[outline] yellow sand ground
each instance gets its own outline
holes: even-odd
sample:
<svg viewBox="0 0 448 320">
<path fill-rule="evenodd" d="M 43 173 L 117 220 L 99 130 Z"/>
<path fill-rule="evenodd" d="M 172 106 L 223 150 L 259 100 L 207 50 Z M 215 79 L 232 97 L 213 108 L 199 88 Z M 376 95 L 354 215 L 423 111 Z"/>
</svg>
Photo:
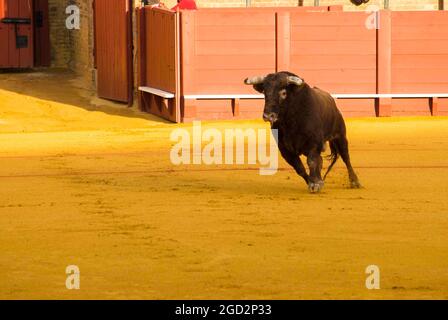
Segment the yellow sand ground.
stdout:
<svg viewBox="0 0 448 320">
<path fill-rule="evenodd" d="M 284 161 L 280 160 L 281 171 L 273 176 L 261 176 L 250 166 L 173 166 L 169 160 L 171 130 L 184 125 L 170 124 L 140 112 L 92 98 L 91 93 L 78 87 L 72 75 L 61 72 L 24 74 L 0 74 L 0 298 L 125 299 L 279 298 L 294 299 L 448 298 L 448 118 L 352 119 L 347 121 L 354 165 L 365 188 L 358 190 L 348 189 L 346 172 L 340 162 L 328 179 L 324 191 L 317 195 L 309 194 L 306 187 Z M 381 273 L 381 290 L 367 290 L 365 268 L 371 264 L 379 266 Z M 67 290 L 65 268 L 73 264 L 79 266 L 81 274 L 81 290 Z M 234 122 L 208 122 L 203 126 L 223 128 L 245 127 L 267 128 L 262 121 L 238 121 Z"/>
</svg>

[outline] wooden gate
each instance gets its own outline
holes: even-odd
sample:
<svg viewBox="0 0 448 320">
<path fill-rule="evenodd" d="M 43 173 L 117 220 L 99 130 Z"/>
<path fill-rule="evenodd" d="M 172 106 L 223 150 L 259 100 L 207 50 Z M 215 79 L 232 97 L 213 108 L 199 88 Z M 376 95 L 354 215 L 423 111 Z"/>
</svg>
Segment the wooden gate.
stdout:
<svg viewBox="0 0 448 320">
<path fill-rule="evenodd" d="M 33 17 L 32 13 L 33 7 L 33 0 L 0 0 L 0 40 L 1 44 L 0 57 L 0 68 L 28 68 L 33 67 Z"/>
<path fill-rule="evenodd" d="M 95 18 L 95 50 L 97 70 L 97 82 L 98 96 L 104 98 L 132 104 L 132 84 L 133 80 L 132 71 L 132 24 L 131 11 L 132 3 L 130 0 L 95 0 L 94 4 Z"/>
</svg>

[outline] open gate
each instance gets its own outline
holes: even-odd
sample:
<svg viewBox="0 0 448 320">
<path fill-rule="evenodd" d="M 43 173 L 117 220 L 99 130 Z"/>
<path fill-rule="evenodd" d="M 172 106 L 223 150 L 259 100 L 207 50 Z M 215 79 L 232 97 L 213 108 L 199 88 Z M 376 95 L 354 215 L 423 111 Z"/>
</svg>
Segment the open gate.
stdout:
<svg viewBox="0 0 448 320">
<path fill-rule="evenodd" d="M 132 104 L 132 85 L 133 81 L 132 62 L 132 0 L 95 0 L 94 4 L 95 34 L 95 58 L 97 69 L 97 84 L 98 96 L 104 98 Z"/>
</svg>

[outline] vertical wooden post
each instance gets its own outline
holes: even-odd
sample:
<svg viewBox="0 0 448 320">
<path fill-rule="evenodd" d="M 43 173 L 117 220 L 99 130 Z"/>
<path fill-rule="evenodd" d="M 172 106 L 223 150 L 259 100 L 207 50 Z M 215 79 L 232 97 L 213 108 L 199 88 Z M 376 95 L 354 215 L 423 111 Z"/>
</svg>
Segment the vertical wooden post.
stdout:
<svg viewBox="0 0 448 320">
<path fill-rule="evenodd" d="M 180 80 L 181 96 L 194 93 L 195 87 L 194 75 L 195 59 L 195 23 L 196 11 L 192 10 L 185 10 L 180 12 L 181 34 L 180 46 L 181 54 L 181 71 Z M 182 99 L 181 102 L 182 117 L 196 117 L 196 109 L 194 101 Z M 181 119 L 182 123 L 183 119 Z"/>
<path fill-rule="evenodd" d="M 386 94 L 391 93 L 391 43 L 391 12 L 387 10 L 381 10 L 377 12 L 377 90 L 377 94 Z M 378 98 L 377 105 L 377 116 L 383 117 L 392 115 L 392 98 Z"/>
<path fill-rule="evenodd" d="M 290 55 L 291 35 L 290 12 L 277 12 L 276 15 L 276 72 L 282 71 L 286 71 L 290 69 Z"/>
<path fill-rule="evenodd" d="M 175 41 L 175 65 L 174 63 L 175 69 L 175 95 L 173 108 L 174 110 L 173 118 L 174 118 L 176 122 L 181 122 L 181 81 L 181 64 L 180 60 L 181 54 L 180 25 L 180 13 L 176 11 L 175 18 L 175 29 L 174 33 Z"/>
<path fill-rule="evenodd" d="M 444 10 L 444 0 L 439 0 L 438 10 L 439 9 L 440 10 Z"/>
<path fill-rule="evenodd" d="M 138 82 L 138 86 L 145 86 L 146 82 L 146 30 L 145 7 L 141 8 L 136 8 L 137 24 L 137 41 L 138 45 L 137 64 L 137 70 L 138 74 L 137 76 Z M 144 105 L 146 101 L 143 96 L 145 93 L 138 90 L 138 102 L 140 110 L 146 110 L 146 106 Z"/>
<path fill-rule="evenodd" d="M 240 99 L 234 98 L 236 99 L 232 99 L 232 108 L 233 116 L 235 117 L 239 117 L 240 113 Z"/>
<path fill-rule="evenodd" d="M 430 111 L 432 116 L 437 116 L 438 114 L 438 98 L 436 97 L 431 97 L 429 101 L 430 107 Z"/>
</svg>

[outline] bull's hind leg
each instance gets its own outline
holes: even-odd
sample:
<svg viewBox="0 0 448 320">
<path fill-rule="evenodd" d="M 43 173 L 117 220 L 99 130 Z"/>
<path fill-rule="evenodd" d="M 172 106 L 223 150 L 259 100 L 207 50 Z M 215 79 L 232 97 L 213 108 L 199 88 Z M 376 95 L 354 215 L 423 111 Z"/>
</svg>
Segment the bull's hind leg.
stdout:
<svg viewBox="0 0 448 320">
<path fill-rule="evenodd" d="M 357 176 L 351 164 L 348 145 L 348 142 L 345 136 L 340 138 L 339 138 L 335 141 L 337 144 L 338 151 L 346 166 L 348 171 L 350 183 L 351 188 L 358 188 L 362 187 Z"/>
<path fill-rule="evenodd" d="M 321 154 L 316 150 L 311 152 L 310 152 L 307 157 L 307 163 L 309 167 L 310 173 L 310 180 L 308 184 L 309 188 L 309 191 L 313 193 L 318 192 L 323 188 L 324 184 L 324 182 L 321 176 L 322 164 L 323 166 L 323 160 Z"/>
</svg>

